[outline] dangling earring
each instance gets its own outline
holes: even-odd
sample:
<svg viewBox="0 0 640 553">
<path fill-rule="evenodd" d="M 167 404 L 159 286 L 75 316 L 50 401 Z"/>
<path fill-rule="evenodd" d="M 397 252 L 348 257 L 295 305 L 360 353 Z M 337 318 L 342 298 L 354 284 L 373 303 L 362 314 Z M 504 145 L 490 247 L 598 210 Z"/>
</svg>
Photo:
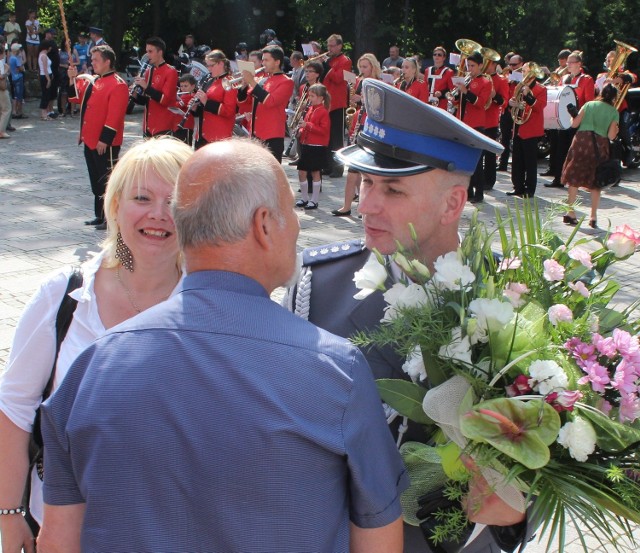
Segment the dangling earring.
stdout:
<svg viewBox="0 0 640 553">
<path fill-rule="evenodd" d="M 131 251 L 127 245 L 123 242 L 122 236 L 120 232 L 118 232 L 117 237 L 116 247 L 115 258 L 119 260 L 122 266 L 129 271 L 132 272 L 134 271 L 134 259 L 132 255 Z"/>
</svg>

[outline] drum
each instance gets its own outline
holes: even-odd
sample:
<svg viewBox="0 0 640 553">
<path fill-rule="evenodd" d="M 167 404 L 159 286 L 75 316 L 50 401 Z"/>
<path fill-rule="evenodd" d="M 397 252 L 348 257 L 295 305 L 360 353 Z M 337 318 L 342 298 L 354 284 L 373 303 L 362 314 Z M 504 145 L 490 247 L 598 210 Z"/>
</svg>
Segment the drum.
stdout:
<svg viewBox="0 0 640 553">
<path fill-rule="evenodd" d="M 197 61 L 191 60 L 189 67 L 189 73 L 195 78 L 198 83 L 198 86 L 202 86 L 203 80 L 210 74 L 208 70 L 204 65 Z"/>
<path fill-rule="evenodd" d="M 567 111 L 567 106 L 570 104 L 577 105 L 577 98 L 574 89 L 568 85 L 553 87 L 547 87 L 547 104 L 544 109 L 544 130 L 555 129 L 565 130 L 570 128 L 571 124 L 571 117 Z"/>
</svg>

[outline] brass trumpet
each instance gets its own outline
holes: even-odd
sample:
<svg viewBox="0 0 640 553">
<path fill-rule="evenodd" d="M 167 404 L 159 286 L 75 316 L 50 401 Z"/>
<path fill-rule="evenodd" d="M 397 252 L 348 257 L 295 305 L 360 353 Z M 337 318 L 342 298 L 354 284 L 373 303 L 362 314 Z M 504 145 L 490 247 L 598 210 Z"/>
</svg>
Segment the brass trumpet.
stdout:
<svg viewBox="0 0 640 553">
<path fill-rule="evenodd" d="M 316 61 L 325 61 L 330 56 L 329 52 L 325 52 L 309 58 L 304 62 L 306 63 Z M 325 59 L 321 59 L 321 58 L 325 58 Z"/>
<path fill-rule="evenodd" d="M 613 40 L 616 44 L 616 50 L 615 57 L 607 73 L 607 79 L 613 79 L 619 75 L 619 69 L 624 66 L 625 63 L 628 56 L 633 53 L 638 51 L 636 48 L 623 42 L 617 40 Z M 624 100 L 631 83 L 625 83 L 620 87 L 614 107 L 618 109 Z"/>
<path fill-rule="evenodd" d="M 536 79 L 540 79 L 544 77 L 544 73 L 538 64 L 533 62 L 529 62 L 524 65 L 528 67 L 528 71 L 521 82 L 515 87 L 514 95 L 515 105 L 511 107 L 511 112 L 514 123 L 518 125 L 522 125 L 528 121 L 531 115 L 531 110 L 524 101 L 524 96 L 523 89 L 532 85 Z"/>
<path fill-rule="evenodd" d="M 551 72 L 548 78 L 544 81 L 543 86 L 555 86 L 559 85 L 562 81 L 563 77 L 570 71 L 569 66 L 568 65 L 559 70 Z"/>
<path fill-rule="evenodd" d="M 244 85 L 242 76 L 238 76 L 240 77 L 236 77 L 229 79 L 224 79 L 223 84 L 226 90 L 233 88 L 242 88 Z M 254 77 L 261 75 L 266 70 L 262 67 L 255 71 Z"/>
</svg>

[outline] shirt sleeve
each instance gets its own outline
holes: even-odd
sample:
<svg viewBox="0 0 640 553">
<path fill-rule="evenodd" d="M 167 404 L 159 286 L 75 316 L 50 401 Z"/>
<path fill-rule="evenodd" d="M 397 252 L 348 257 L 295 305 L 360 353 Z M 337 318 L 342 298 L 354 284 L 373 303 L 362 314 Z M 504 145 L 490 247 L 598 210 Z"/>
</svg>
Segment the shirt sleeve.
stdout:
<svg viewBox="0 0 640 553">
<path fill-rule="evenodd" d="M 27 432 L 31 432 L 36 410 L 40 404 L 44 388 L 51 374 L 55 355 L 56 340 L 55 335 L 55 318 L 68 281 L 68 273 L 60 271 L 46 279 L 27 305 L 17 325 L 7 366 L 0 380 L 0 410 L 17 426 Z"/>
<path fill-rule="evenodd" d="M 388 525 L 401 515 L 400 494 L 409 486 L 409 479 L 399 453 L 394 443 L 385 418 L 380 398 L 370 369 L 361 352 L 357 351 L 354 362 L 353 373 L 353 386 L 349 403 L 344 414 L 343 429 L 349 474 L 350 520 L 357 526 L 363 528 L 376 528 Z"/>
</svg>

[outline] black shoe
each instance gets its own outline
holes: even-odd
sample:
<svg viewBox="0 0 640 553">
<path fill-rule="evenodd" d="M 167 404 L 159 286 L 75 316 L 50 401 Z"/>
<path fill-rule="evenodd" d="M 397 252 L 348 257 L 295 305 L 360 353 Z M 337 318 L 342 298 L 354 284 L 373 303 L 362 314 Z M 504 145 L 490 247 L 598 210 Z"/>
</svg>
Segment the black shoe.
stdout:
<svg viewBox="0 0 640 553">
<path fill-rule="evenodd" d="M 483 188 L 484 191 L 488 191 L 493 189 L 494 187 L 494 185 L 485 185 Z"/>
<path fill-rule="evenodd" d="M 541 173 L 540 172 L 540 176 L 551 176 L 553 175 L 553 171 L 549 168 L 547 170 Z"/>
<path fill-rule="evenodd" d="M 551 183 L 544 183 L 544 187 L 549 188 L 564 188 L 564 185 L 558 181 L 554 179 Z"/>
<path fill-rule="evenodd" d="M 506 192 L 506 195 L 509 196 L 523 197 L 524 193 L 520 192 L 513 190 L 514 191 L 510 191 Z"/>
<path fill-rule="evenodd" d="M 50 112 L 49 114 L 48 112 L 48 117 L 52 118 L 53 119 L 57 119 L 58 115 L 58 113 L 54 112 Z"/>
<path fill-rule="evenodd" d="M 579 223 L 578 222 L 577 218 L 566 215 L 564 215 L 563 218 L 563 223 L 573 226 L 575 226 Z"/>
<path fill-rule="evenodd" d="M 330 211 L 332 212 L 330 213 L 335 216 L 340 217 L 350 216 L 351 214 L 351 210 L 343 211 L 341 211 L 338 209 Z"/>
<path fill-rule="evenodd" d="M 12 132 L 16 130 L 17 129 L 12 126 L 8 125 L 6 128 L 6 130 Z"/>
<path fill-rule="evenodd" d="M 105 221 L 100 224 L 95 226 L 94 228 L 97 230 L 107 230 L 107 225 L 106 221 Z"/>
<path fill-rule="evenodd" d="M 501 171 L 503 172 L 508 171 L 508 165 L 507 165 L 499 164 L 496 169 L 497 171 Z"/>
<path fill-rule="evenodd" d="M 469 200 L 471 204 L 474 204 L 483 203 L 483 198 L 470 198 Z"/>
<path fill-rule="evenodd" d="M 597 224 L 597 220 L 593 219 L 592 218 L 589 222 L 589 226 L 594 229 L 596 229 L 598 228 Z"/>
<path fill-rule="evenodd" d="M 309 201 L 304 207 L 305 210 L 313 210 L 318 208 L 318 203 L 311 201 Z"/>
<path fill-rule="evenodd" d="M 88 226 L 97 226 L 102 224 L 106 222 L 103 219 L 99 218 L 93 218 L 95 219 L 89 221 L 85 221 L 84 224 Z"/>
<path fill-rule="evenodd" d="M 296 201 L 295 206 L 298 207 L 305 207 L 307 206 L 309 202 L 301 199 L 300 199 Z"/>
<path fill-rule="evenodd" d="M 298 159 L 295 159 L 291 161 L 287 164 L 290 166 L 297 166 L 298 164 Z"/>
</svg>

